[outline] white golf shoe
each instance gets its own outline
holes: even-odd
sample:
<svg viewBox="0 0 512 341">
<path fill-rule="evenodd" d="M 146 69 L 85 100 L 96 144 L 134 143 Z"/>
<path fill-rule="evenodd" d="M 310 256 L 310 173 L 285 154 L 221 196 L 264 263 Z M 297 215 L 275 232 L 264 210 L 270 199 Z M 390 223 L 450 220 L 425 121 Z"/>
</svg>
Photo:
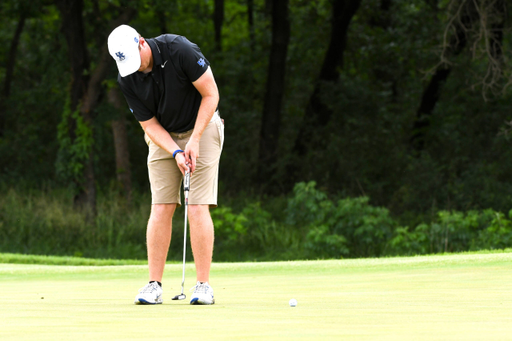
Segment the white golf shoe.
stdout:
<svg viewBox="0 0 512 341">
<path fill-rule="evenodd" d="M 191 297 L 190 305 L 210 305 L 215 303 L 214 297 L 213 290 L 207 281 L 202 283 L 198 281 L 195 287 L 193 287 L 194 291 Z"/>
<path fill-rule="evenodd" d="M 162 298 L 163 289 L 159 286 L 157 282 L 151 282 L 139 290 L 139 292 L 136 297 L 134 303 L 137 304 L 162 304 L 163 301 Z"/>
</svg>

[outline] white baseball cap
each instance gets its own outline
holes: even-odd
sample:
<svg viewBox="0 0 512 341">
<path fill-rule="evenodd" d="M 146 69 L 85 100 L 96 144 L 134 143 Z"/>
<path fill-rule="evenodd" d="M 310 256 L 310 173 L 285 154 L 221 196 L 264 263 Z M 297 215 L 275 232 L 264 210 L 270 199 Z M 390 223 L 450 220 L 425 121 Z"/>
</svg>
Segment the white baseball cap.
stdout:
<svg viewBox="0 0 512 341">
<path fill-rule="evenodd" d="M 141 60 L 138 47 L 139 45 L 139 35 L 135 29 L 127 25 L 120 25 L 112 31 L 108 38 L 108 46 L 109 52 L 116 62 L 121 77 L 127 76 L 137 71 L 141 65 Z"/>
</svg>

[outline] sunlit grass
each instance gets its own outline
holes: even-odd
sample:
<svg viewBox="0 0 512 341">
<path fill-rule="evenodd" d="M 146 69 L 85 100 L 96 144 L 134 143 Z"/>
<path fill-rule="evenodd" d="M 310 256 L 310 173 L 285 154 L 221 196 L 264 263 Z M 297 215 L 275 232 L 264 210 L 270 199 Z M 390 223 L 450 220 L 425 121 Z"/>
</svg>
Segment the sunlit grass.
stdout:
<svg viewBox="0 0 512 341">
<path fill-rule="evenodd" d="M 16 340 L 68 340 L 83 339 L 98 340 L 193 339 L 204 338 L 210 340 L 416 340 L 509 340 L 512 317 L 512 251 L 506 252 L 484 252 L 426 256 L 315 261 L 240 263 L 213 263 L 210 282 L 215 290 L 216 304 L 212 306 L 190 306 L 187 301 L 171 301 L 172 297 L 180 292 L 181 264 L 167 264 L 164 278 L 164 304 L 157 306 L 134 306 L 132 301 L 137 291 L 147 281 L 147 265 L 109 265 L 107 260 L 92 260 L 89 265 L 76 258 L 30 257 L 39 264 L 0 264 L 1 339 Z M 186 269 L 186 290 L 194 284 L 194 264 L 188 263 Z M 26 261 L 28 256 L 2 255 L 1 262 L 16 259 Z M 296 298 L 299 304 L 294 308 L 287 306 L 290 298 Z M 44 259 L 54 264 L 74 264 L 83 266 L 42 264 Z"/>
</svg>

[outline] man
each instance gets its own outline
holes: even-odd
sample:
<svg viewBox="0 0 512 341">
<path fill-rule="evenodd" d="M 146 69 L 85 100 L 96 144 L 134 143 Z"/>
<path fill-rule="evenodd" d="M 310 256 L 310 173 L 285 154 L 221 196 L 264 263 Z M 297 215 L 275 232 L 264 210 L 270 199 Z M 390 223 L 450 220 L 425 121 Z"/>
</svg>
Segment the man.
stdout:
<svg viewBox="0 0 512 341">
<path fill-rule="evenodd" d="M 224 126 L 217 110 L 219 94 L 208 60 L 202 54 L 198 46 L 179 35 L 167 34 L 151 39 L 144 39 L 131 26 L 121 25 L 112 31 L 108 39 L 109 52 L 116 61 L 119 71 L 118 82 L 132 112 L 145 132 L 145 140 L 149 147 L 148 170 L 152 196 L 152 208 L 147 227 L 147 243 L 149 274 L 149 283 L 141 289 L 135 299 L 135 304 L 162 304 L 162 278 L 171 238 L 172 218 L 176 208 L 181 203 L 180 192 L 182 177 L 185 171 L 190 171 L 189 213 L 190 237 L 197 275 L 197 282 L 190 304 L 214 304 L 213 290 L 209 284 L 209 276 L 213 250 L 214 230 L 209 208 L 217 205 L 218 168 L 224 135 Z"/>
</svg>

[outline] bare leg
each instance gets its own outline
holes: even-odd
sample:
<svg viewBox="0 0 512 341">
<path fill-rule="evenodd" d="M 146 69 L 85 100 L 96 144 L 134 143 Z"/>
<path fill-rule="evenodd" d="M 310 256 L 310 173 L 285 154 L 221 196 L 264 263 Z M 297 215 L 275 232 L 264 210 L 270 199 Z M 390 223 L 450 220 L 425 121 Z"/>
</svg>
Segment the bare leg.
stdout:
<svg viewBox="0 0 512 341">
<path fill-rule="evenodd" d="M 214 233 L 213 222 L 210 215 L 209 209 L 209 205 L 189 205 L 188 209 L 189 211 L 190 231 L 191 245 L 193 253 L 197 276 L 197 281 L 205 282 L 209 281 L 209 275 L 213 252 Z"/>
<path fill-rule="evenodd" d="M 162 282 L 162 278 L 168 251 L 171 239 L 172 227 L 172 218 L 177 204 L 156 204 L 152 206 L 150 217 L 147 228 L 147 247 L 148 253 L 149 281 L 155 281 Z"/>
</svg>

